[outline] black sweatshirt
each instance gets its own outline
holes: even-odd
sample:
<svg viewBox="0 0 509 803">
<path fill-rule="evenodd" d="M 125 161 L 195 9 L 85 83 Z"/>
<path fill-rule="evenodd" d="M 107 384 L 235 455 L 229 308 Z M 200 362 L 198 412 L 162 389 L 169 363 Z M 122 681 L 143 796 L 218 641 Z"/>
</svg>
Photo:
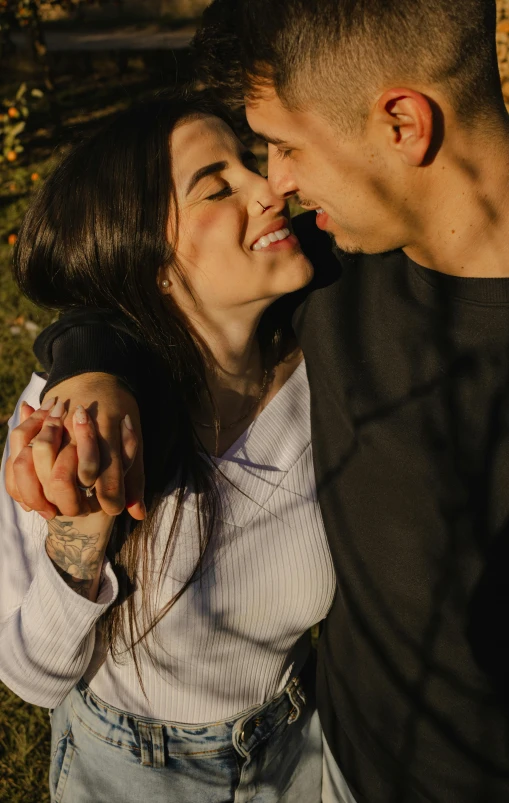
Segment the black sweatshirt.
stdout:
<svg viewBox="0 0 509 803">
<path fill-rule="evenodd" d="M 317 276 L 304 298 L 296 296 L 295 328 L 305 356 L 311 389 L 313 446 L 318 493 L 338 579 L 338 591 L 319 643 L 318 704 L 327 741 L 359 803 L 509 803 L 509 416 L 509 279 L 468 279 L 449 277 L 417 266 L 401 252 L 371 256 L 332 256 L 329 238 L 316 228 L 311 214 L 294 220 L 296 232 L 317 269 Z M 117 368 L 117 326 L 85 311 L 67 316 L 41 335 L 36 351 L 51 372 L 51 384 L 84 369 L 116 373 L 136 391 L 136 359 L 126 360 L 127 331 L 123 330 Z M 71 330 L 72 315 L 81 314 L 80 329 Z M 72 347 L 73 366 L 66 363 Z"/>
</svg>

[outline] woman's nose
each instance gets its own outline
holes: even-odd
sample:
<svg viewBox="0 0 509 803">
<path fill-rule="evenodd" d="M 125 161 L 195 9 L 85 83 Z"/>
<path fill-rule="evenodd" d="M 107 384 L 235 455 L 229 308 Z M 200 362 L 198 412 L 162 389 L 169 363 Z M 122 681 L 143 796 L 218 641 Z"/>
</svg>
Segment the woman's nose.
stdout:
<svg viewBox="0 0 509 803">
<path fill-rule="evenodd" d="M 269 191 L 268 186 L 267 185 L 264 192 L 258 194 L 255 200 L 254 207 L 250 212 L 256 216 L 260 216 L 269 211 L 276 214 L 284 209 L 286 203 L 284 198 L 279 198 Z"/>
<path fill-rule="evenodd" d="M 273 214 L 277 214 L 283 210 L 286 204 L 285 199 L 278 196 L 272 192 L 266 179 L 263 179 L 258 185 L 251 198 L 249 213 L 253 216 L 258 217 L 270 211 Z"/>
</svg>

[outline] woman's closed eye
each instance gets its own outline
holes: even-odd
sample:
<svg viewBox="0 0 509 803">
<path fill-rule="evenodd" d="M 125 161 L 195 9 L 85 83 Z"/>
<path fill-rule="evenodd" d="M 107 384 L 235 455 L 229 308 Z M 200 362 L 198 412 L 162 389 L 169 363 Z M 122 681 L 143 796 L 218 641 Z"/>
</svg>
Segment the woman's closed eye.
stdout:
<svg viewBox="0 0 509 803">
<path fill-rule="evenodd" d="M 233 188 L 229 185 L 227 185 L 220 190 L 206 197 L 207 200 L 215 201 L 220 200 L 224 198 L 231 197 L 237 190 Z"/>
</svg>

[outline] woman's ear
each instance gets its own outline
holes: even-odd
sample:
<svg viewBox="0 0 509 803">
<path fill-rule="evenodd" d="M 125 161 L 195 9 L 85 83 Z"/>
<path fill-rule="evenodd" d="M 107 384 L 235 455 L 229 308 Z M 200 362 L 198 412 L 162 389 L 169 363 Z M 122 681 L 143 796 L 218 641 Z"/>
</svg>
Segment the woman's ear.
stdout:
<svg viewBox="0 0 509 803">
<path fill-rule="evenodd" d="M 424 164 L 433 139 L 434 129 L 433 111 L 429 100 L 422 93 L 409 89 L 400 89 L 396 88 L 384 92 L 377 102 L 373 112 L 373 123 L 382 129 L 385 143 L 408 165 L 418 167 Z"/>
</svg>

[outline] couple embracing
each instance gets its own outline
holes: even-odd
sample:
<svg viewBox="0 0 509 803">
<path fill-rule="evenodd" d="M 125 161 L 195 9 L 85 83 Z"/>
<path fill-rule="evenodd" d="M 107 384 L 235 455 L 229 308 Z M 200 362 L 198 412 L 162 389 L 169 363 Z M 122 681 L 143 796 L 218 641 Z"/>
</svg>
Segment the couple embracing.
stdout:
<svg viewBox="0 0 509 803">
<path fill-rule="evenodd" d="M 7 489 L 1 492 L 0 678 L 22 698 L 52 710 L 51 797 L 57 803 L 157 800 L 218 802 L 501 803 L 509 799 L 507 583 L 509 486 L 509 125 L 496 64 L 496 3 L 477 0 L 452 5 L 448 0 L 320 0 L 215 0 L 207 10 L 195 45 L 208 55 L 201 68 L 211 86 L 245 102 L 248 122 L 269 146 L 268 179 L 235 134 L 229 114 L 219 102 L 202 95 L 158 99 L 124 114 L 70 153 L 41 190 L 24 220 L 15 254 L 15 273 L 21 289 L 36 302 L 65 313 L 35 344 L 49 377 L 34 375 L 16 410 L 3 466 Z M 290 223 L 286 202 L 295 195 L 308 211 Z M 316 676 L 308 630 L 320 622 Z"/>
</svg>

